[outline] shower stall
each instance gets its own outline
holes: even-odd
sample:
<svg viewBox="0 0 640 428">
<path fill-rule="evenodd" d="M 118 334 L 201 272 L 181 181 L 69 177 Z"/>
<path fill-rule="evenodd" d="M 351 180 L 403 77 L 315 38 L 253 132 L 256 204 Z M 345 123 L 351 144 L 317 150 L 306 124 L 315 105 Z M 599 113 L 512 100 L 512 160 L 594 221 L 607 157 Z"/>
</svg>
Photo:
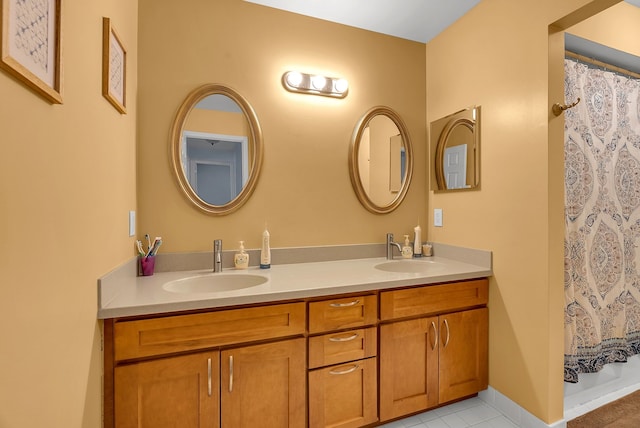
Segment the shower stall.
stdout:
<svg viewBox="0 0 640 428">
<path fill-rule="evenodd" d="M 584 55 L 568 52 L 565 61 L 565 102 L 577 105 L 565 111 L 565 285 L 565 420 L 578 415 L 570 413 L 580 408 L 588 410 L 640 388 L 640 275 L 640 74 Z M 617 55 L 640 72 L 640 58 L 605 49 L 606 55 Z M 567 34 L 566 45 L 592 48 L 586 41 Z M 604 52 L 599 44 L 595 51 Z"/>
</svg>

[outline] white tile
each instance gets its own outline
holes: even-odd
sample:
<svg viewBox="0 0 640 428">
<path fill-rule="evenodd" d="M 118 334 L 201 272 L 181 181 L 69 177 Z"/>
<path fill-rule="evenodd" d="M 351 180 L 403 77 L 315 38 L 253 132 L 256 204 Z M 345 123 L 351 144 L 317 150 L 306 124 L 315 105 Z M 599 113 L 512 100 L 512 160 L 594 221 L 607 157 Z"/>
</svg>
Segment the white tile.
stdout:
<svg viewBox="0 0 640 428">
<path fill-rule="evenodd" d="M 454 403 L 434 410 L 440 417 L 453 413 L 467 409 L 475 406 L 483 404 L 483 401 L 476 397 L 470 399 Z"/>
<path fill-rule="evenodd" d="M 423 426 L 423 420 L 418 416 L 420 415 L 416 415 L 403 419 L 402 421 L 404 425 L 404 427 L 408 427 L 406 428 L 412 427 Z"/>
<path fill-rule="evenodd" d="M 495 394 L 495 405 L 494 407 L 504 415 L 519 424 L 522 419 L 522 408 L 518 404 L 511 400 L 507 397 L 501 394 Z"/>
<path fill-rule="evenodd" d="M 483 422 L 501 415 L 502 414 L 495 409 L 483 403 L 482 404 L 460 411 L 455 414 L 457 415 L 470 425 L 479 424 L 477 423 Z"/>
<path fill-rule="evenodd" d="M 478 424 L 472 425 L 472 427 L 470 428 L 494 428 L 490 423 L 489 421 L 485 421 Z"/>
<path fill-rule="evenodd" d="M 382 425 L 381 428 L 405 428 L 404 424 L 403 424 L 402 420 L 399 420 L 395 421 Z"/>
<path fill-rule="evenodd" d="M 459 416 L 458 417 L 458 413 L 454 413 L 452 414 L 446 415 L 441 418 L 446 424 L 448 427 L 453 428 L 466 428 L 470 426 L 466 421 Z"/>
<path fill-rule="evenodd" d="M 490 387 L 485 390 L 479 392 L 478 394 L 478 398 L 490 405 L 494 406 L 495 408 L 495 402 L 496 390 L 491 387 Z"/>
<path fill-rule="evenodd" d="M 434 411 L 428 411 L 417 415 L 421 420 L 421 421 L 425 422 L 440 418 L 439 417 L 439 415 Z"/>
<path fill-rule="evenodd" d="M 517 428 L 517 425 L 516 425 L 506 417 L 504 416 L 499 416 L 483 423 L 488 423 L 490 428 Z M 476 426 L 473 426 L 473 428 L 476 428 Z"/>
<path fill-rule="evenodd" d="M 424 425 L 427 428 L 450 428 L 441 418 L 425 422 Z"/>
</svg>

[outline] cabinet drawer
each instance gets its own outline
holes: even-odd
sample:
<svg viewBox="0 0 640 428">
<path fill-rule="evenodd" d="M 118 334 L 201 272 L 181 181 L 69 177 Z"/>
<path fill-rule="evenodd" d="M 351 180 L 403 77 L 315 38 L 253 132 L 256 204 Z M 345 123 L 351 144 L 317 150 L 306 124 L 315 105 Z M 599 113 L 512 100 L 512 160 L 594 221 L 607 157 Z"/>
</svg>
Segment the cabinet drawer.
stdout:
<svg viewBox="0 0 640 428">
<path fill-rule="evenodd" d="M 172 316 L 161 318 L 116 322 L 114 327 L 115 359 L 117 361 L 214 347 L 238 343 L 304 334 L 305 328 L 305 303 L 296 303 L 218 311 L 208 313 Z"/>
<path fill-rule="evenodd" d="M 377 345 L 377 336 L 375 327 L 368 327 L 370 328 L 345 331 L 337 333 L 333 333 L 309 338 L 309 368 L 314 368 L 356 360 L 371 357 L 376 355 Z"/>
<path fill-rule="evenodd" d="M 412 288 L 400 290 L 381 292 L 380 297 L 380 319 L 385 320 L 445 312 L 477 306 L 486 305 L 488 301 L 488 279 L 482 279 L 453 283 Z"/>
<path fill-rule="evenodd" d="M 352 297 L 342 298 L 313 302 L 309 303 L 309 333 L 316 333 L 375 324 L 377 320 L 377 295 L 362 295 Z"/>
<path fill-rule="evenodd" d="M 309 428 L 355 428 L 368 425 L 377 421 L 377 365 L 376 358 L 369 358 L 342 365 L 338 365 L 311 371 L 309 373 Z"/>
</svg>

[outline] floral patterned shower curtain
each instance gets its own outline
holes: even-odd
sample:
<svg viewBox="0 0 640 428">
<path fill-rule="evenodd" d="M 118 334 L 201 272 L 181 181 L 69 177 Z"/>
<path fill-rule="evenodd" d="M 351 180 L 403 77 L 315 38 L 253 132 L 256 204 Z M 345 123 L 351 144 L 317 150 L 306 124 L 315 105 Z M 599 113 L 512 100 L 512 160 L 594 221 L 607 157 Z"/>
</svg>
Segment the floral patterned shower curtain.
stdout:
<svg viewBox="0 0 640 428">
<path fill-rule="evenodd" d="M 573 60 L 565 59 L 565 101 L 572 104 L 578 97 L 582 100 L 576 107 L 565 111 L 565 289 L 565 382 L 578 382 L 578 373 L 598 372 L 606 363 L 626 361 L 627 357 L 640 352 L 640 80 L 589 67 Z"/>
</svg>

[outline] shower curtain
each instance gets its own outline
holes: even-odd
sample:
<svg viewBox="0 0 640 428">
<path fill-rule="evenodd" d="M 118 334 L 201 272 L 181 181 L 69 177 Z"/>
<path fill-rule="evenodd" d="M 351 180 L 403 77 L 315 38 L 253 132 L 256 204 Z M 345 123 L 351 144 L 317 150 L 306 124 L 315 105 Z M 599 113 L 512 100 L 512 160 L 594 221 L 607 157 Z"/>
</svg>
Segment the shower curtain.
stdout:
<svg viewBox="0 0 640 428">
<path fill-rule="evenodd" d="M 606 363 L 626 361 L 629 356 L 640 352 L 640 80 L 590 67 L 571 59 L 565 59 L 565 101 L 572 104 L 578 97 L 582 100 L 577 106 L 565 111 L 565 141 L 564 145 L 565 167 L 565 325 L 565 362 L 564 377 L 566 382 L 577 382 L 579 373 L 598 372 Z"/>
</svg>

